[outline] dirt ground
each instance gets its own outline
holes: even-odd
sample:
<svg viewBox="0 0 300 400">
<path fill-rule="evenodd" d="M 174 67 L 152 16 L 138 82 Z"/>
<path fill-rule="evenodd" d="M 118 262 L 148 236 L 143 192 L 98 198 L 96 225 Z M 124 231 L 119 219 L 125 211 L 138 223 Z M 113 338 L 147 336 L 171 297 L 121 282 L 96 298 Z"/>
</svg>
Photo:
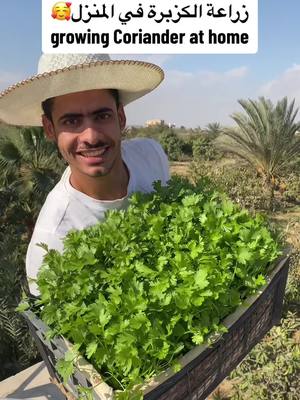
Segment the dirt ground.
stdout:
<svg viewBox="0 0 300 400">
<path fill-rule="evenodd" d="M 190 163 L 191 162 L 170 162 L 170 174 L 172 175 L 177 174 L 175 175 L 180 175 L 186 177 L 190 176 L 189 175 L 189 171 L 188 171 Z"/>
</svg>

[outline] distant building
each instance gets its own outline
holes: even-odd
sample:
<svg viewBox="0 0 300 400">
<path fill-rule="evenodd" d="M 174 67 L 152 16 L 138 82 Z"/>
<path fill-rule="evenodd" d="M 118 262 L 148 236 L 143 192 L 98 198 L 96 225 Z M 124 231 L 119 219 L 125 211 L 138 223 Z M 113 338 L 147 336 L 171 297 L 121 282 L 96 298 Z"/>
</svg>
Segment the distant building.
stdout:
<svg viewBox="0 0 300 400">
<path fill-rule="evenodd" d="M 176 124 L 172 123 L 171 124 L 169 121 L 168 126 L 170 129 L 172 128 L 175 128 L 176 126 Z"/>
<path fill-rule="evenodd" d="M 163 126 L 165 125 L 165 121 L 161 119 L 152 119 L 154 120 L 149 120 L 145 122 L 145 126 L 148 127 L 152 127 Z"/>
</svg>

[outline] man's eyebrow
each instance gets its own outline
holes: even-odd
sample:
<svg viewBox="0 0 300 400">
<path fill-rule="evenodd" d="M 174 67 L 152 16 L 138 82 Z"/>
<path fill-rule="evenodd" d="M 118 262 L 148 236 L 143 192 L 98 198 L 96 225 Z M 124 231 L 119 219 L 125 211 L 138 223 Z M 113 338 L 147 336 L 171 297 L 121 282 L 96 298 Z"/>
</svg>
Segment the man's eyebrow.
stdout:
<svg viewBox="0 0 300 400">
<path fill-rule="evenodd" d="M 64 114 L 60 117 L 59 117 L 58 121 L 63 121 L 64 119 L 75 118 L 80 118 L 85 116 L 85 114 L 81 113 L 68 113 Z M 111 112 L 113 111 L 112 108 L 106 107 L 102 107 L 98 109 L 91 112 L 86 115 L 88 116 L 92 116 L 98 114 L 107 112 Z"/>
<path fill-rule="evenodd" d="M 101 113 L 110 112 L 114 111 L 112 109 L 112 108 L 107 107 L 104 107 L 100 108 L 90 113 L 87 114 L 89 115 L 93 115 Z"/>
<path fill-rule="evenodd" d="M 79 113 L 68 113 L 64 114 L 58 118 L 59 123 L 60 122 L 66 119 L 78 118 L 83 116 L 83 114 Z"/>
</svg>

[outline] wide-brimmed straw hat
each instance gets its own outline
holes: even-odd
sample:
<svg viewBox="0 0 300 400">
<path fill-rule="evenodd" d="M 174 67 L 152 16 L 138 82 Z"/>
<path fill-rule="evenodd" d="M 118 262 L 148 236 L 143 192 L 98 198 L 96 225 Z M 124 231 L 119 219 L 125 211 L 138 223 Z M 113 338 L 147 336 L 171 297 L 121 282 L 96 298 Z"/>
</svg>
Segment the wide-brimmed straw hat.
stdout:
<svg viewBox="0 0 300 400">
<path fill-rule="evenodd" d="M 41 118 L 42 112 L 41 104 L 45 99 L 72 93 L 95 89 L 118 89 L 121 104 L 125 105 L 141 97 L 156 88 L 164 78 L 164 74 L 161 68 L 157 65 L 145 62 L 132 60 L 110 60 L 109 55 L 97 54 L 43 54 L 40 59 L 37 74 L 12 86 L 0 93 L 0 120 L 13 125 L 42 126 Z"/>
</svg>

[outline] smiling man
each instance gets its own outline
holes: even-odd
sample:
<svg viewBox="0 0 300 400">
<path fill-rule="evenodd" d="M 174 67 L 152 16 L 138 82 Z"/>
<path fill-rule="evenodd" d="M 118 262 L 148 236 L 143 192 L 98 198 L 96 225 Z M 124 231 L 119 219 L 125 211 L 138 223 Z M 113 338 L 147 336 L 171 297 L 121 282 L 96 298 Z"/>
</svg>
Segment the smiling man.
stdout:
<svg viewBox="0 0 300 400">
<path fill-rule="evenodd" d="M 45 243 L 51 249 L 63 250 L 63 239 L 71 229 L 81 229 L 95 224 L 104 219 L 105 212 L 110 209 L 125 209 L 128 204 L 128 196 L 134 191 L 151 192 L 153 181 L 160 180 L 165 185 L 169 178 L 168 160 L 160 145 L 152 139 L 143 139 L 121 140 L 126 121 L 124 106 L 154 89 L 163 80 L 163 72 L 157 65 L 136 61 L 113 61 L 102 55 L 72 55 L 42 55 L 39 65 L 39 74 L 8 89 L 0 94 L 0 118 L 6 122 L 16 125 L 43 126 L 47 137 L 56 143 L 63 157 L 69 165 L 60 180 L 48 196 L 41 210 L 27 251 L 26 266 L 31 292 L 38 295 L 38 290 L 34 282 L 42 262 L 45 251 L 36 244 Z M 16 113 L 16 103 L 20 112 Z"/>
<path fill-rule="evenodd" d="M 68 163 L 71 169 L 70 184 L 76 189 L 95 199 L 108 200 L 124 197 L 127 193 L 129 174 L 126 166 L 122 159 L 121 150 L 121 132 L 124 128 L 126 121 L 123 106 L 119 104 L 111 90 L 91 90 L 66 95 L 53 99 L 51 106 L 52 110 L 51 115 L 43 114 L 43 125 L 48 138 L 56 142 L 63 157 Z"/>
</svg>

